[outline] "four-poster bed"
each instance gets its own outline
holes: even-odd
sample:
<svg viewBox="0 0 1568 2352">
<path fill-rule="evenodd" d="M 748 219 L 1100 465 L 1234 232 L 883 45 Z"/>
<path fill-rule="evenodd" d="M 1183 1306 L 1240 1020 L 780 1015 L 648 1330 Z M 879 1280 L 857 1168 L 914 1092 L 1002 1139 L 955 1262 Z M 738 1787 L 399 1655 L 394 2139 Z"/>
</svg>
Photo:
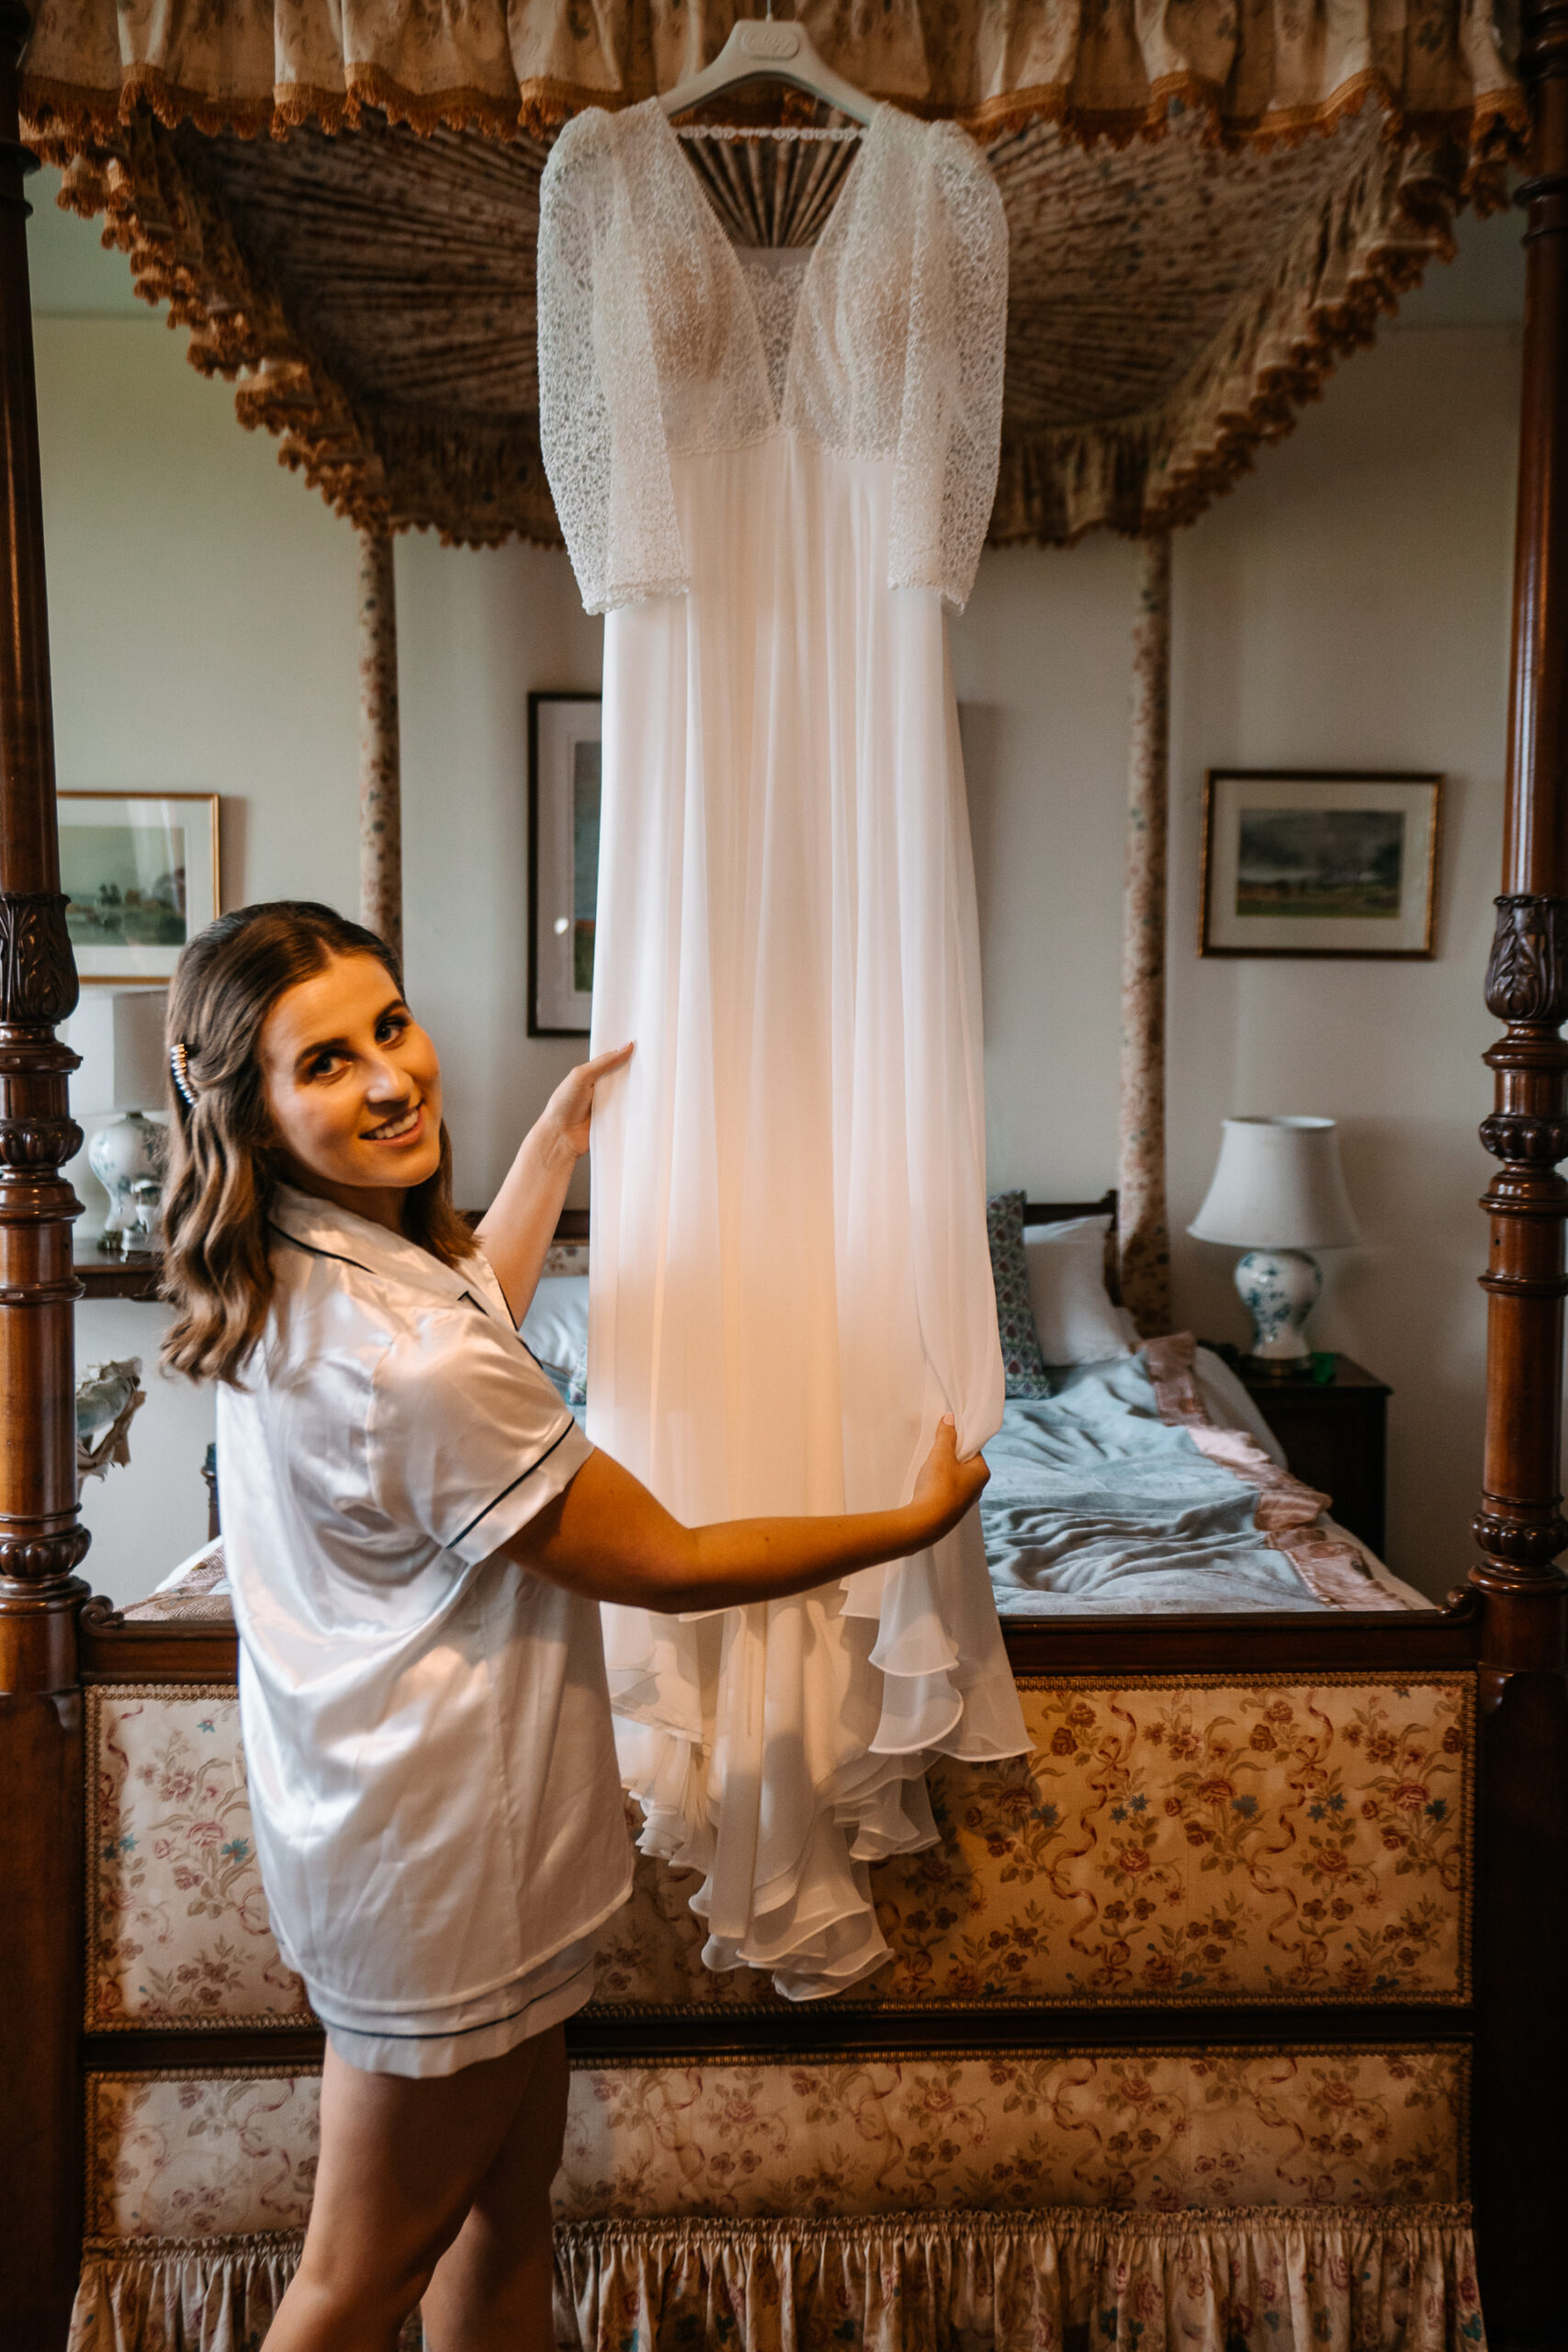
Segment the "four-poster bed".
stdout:
<svg viewBox="0 0 1568 2352">
<path fill-rule="evenodd" d="M 563 2265 L 586 2341 L 610 2342 L 650 2302 L 733 2304 L 740 2270 L 807 2308 L 832 2266 L 893 2264 L 910 2312 L 1027 2341 L 1017 2313 L 1048 2258 L 1102 2280 L 1119 2263 L 1168 2286 L 1185 2207 L 1216 2205 L 1201 2242 L 1227 2293 L 1262 2301 L 1269 2259 L 1316 2277 L 1325 2334 L 1361 2293 L 1370 2341 L 1421 2341 L 1414 2302 L 1432 2297 L 1450 2341 L 1475 2332 L 1456 2207 L 1470 2193 L 1490 2340 L 1503 2346 L 1568 2342 L 1553 2223 L 1564 2184 L 1562 2015 L 1547 1974 L 1562 1944 L 1568 1825 L 1560 1414 L 1568 1147 L 1568 6 L 1532 10 L 1519 72 L 1533 104 L 1508 827 L 1488 1001 L 1496 1088 L 1482 1559 L 1446 1609 L 1417 1614 L 1180 1618 L 1009 1627 L 1036 1746 L 1028 1778 L 943 1789 L 943 1841 L 881 1887 L 903 1928 L 892 1975 L 864 1998 L 799 2015 L 691 1965 L 690 1920 L 669 1884 L 647 1875 L 573 2051 L 590 2091 L 562 2192 Z M 138 277 L 190 329 L 195 364 L 235 377 L 242 419 L 283 436 L 282 453 L 363 533 L 367 905 L 384 929 L 398 920 L 390 529 L 433 523 L 453 537 L 555 536 L 532 430 L 528 249 L 543 143 L 566 108 L 668 88 L 726 27 L 659 10 L 551 28 L 518 10 L 507 53 L 404 52 L 348 16 L 349 64 L 303 16 L 254 17 L 228 48 L 220 88 L 196 33 L 164 48 L 174 16 L 0 7 L 0 1957 L 8 1988 L 0 2095 L 0 2267 L 10 2341 L 63 2343 L 83 2245 L 85 2172 L 95 2318 L 120 2301 L 120 2342 L 198 2342 L 179 2334 L 204 2296 L 264 2324 L 306 2183 L 319 2039 L 255 1926 L 226 1980 L 161 1987 L 118 1928 L 129 1912 L 116 1854 L 151 1825 L 135 1811 L 149 1718 L 238 1804 L 233 1634 L 209 1606 L 119 1615 L 76 1577 L 70 1256 L 73 1210 L 57 1170 L 79 1145 L 54 1035 L 74 986 L 58 884 L 19 110 L 82 209 L 107 212 Z M 1124 959 L 1123 1289 L 1142 1325 L 1167 1317 L 1159 1048 L 1169 529 L 1200 512 L 1443 248 L 1455 206 L 1499 195 L 1509 141 L 1523 133 L 1521 99 L 1483 19 L 1456 11 L 1406 57 L 1371 28 L 1293 51 L 1289 12 L 1194 12 L 1180 48 L 1145 14 L 1135 41 L 1112 11 L 1067 36 L 1048 6 L 1013 7 L 964 28 L 910 6 L 855 78 L 994 136 L 1013 227 L 1014 324 L 996 538 L 1064 541 L 1109 523 L 1145 538 Z M 1348 1855 L 1367 1917 L 1387 1917 L 1380 1971 L 1289 1892 L 1256 1946 L 1183 1874 L 1179 1853 L 1231 1855 L 1256 1909 L 1262 1886 L 1243 1824 L 1273 1823 L 1312 1852 Z M 280 2118 L 271 2202 L 212 2185 L 144 2228 L 132 2210 L 164 2107 L 201 2115 L 196 2145 L 254 2143 L 257 2103 Z M 814 2143 L 816 2171 L 770 2170 L 761 2124 L 740 2150 L 762 2166 L 742 2195 L 707 2156 L 727 2115 L 767 2116 L 787 2143 L 810 2114 L 854 2113 L 862 2136 L 900 2152 L 871 2185 Z M 1213 228 L 1208 273 L 1183 277 L 1151 226 L 1119 347 L 1100 292 L 1145 206 L 1156 223 L 1195 174 Z M 1148 2158 L 1105 2175 L 1057 2157 L 1086 2104 L 1149 2134 Z M 1201 1957 L 1172 1979 L 1134 1888 L 1164 1871 L 1172 1915 Z M 374 312 L 447 281 L 447 331 L 378 336 Z M 674 2070 L 695 2085 L 689 2128 L 637 2138 Z M 1123 1895 L 1074 1874 L 1116 1821 Z M 1141 334 L 1150 300 L 1164 303 L 1174 361 L 1151 381 Z M 1428 1907 L 1390 1911 L 1383 1871 L 1415 1872 Z M 1066 249 L 1084 274 L 1077 310 L 1041 256 Z M 1150 145 L 1088 156 L 1087 141 L 1166 127 Z M 1284 224 L 1269 252 L 1251 254 L 1260 201 Z M 1264 2119 L 1245 2146 L 1195 2119 Z M 1422 1792 L 1417 1849 L 1397 1790 Z"/>
</svg>

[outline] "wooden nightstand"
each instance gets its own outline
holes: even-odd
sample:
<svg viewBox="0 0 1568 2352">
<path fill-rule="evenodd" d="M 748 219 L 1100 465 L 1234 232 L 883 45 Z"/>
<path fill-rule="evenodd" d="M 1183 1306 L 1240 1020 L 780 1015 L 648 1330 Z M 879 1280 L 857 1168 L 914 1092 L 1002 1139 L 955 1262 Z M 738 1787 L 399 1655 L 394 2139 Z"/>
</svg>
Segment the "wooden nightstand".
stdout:
<svg viewBox="0 0 1568 2352">
<path fill-rule="evenodd" d="M 1291 1471 L 1307 1485 L 1331 1495 L 1333 1517 L 1382 1556 L 1384 1540 L 1387 1385 L 1344 1354 L 1314 1357 L 1314 1365 L 1328 1377 L 1296 1376 L 1282 1378 L 1254 1376 L 1234 1346 L 1213 1347 L 1235 1370 L 1283 1447 Z"/>
</svg>

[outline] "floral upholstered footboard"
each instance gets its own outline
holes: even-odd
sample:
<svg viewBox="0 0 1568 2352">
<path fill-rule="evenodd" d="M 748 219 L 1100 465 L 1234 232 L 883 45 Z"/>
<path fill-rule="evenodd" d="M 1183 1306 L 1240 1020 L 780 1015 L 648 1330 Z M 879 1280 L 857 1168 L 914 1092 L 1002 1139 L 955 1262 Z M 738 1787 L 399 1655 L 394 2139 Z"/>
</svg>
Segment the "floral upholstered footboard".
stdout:
<svg viewBox="0 0 1568 2352">
<path fill-rule="evenodd" d="M 1483 2344 L 1468 2209 L 1473 1680 L 1462 1672 L 1037 1677 L 1020 1683 L 1032 1754 L 1006 1765 L 942 1764 L 931 1776 L 938 1842 L 871 1874 L 891 1962 L 847 2001 L 791 2009 L 745 1974 L 709 1975 L 684 1879 L 644 1857 L 632 1900 L 604 1929 L 597 2001 L 579 2020 L 566 2155 L 558 2182 L 558 2341 L 571 2352 L 1456 2352 Z M 256 1869 L 233 1687 L 125 1682 L 88 1694 L 87 2029 L 102 2054 L 87 2090 L 88 2232 L 71 2352 L 254 2352 L 293 2267 L 315 2177 L 319 2076 L 278 2041 L 310 2026 L 300 1986 L 279 1962 Z M 191 2036 L 245 2034 L 251 2063 L 193 2063 Z M 180 2064 L 148 2064 L 146 2038 L 180 2034 Z M 1413 2004 L 1454 2030 L 1401 2030 Z M 1205 2037 L 1199 2017 L 1219 2003 L 1233 2025 Z"/>
</svg>

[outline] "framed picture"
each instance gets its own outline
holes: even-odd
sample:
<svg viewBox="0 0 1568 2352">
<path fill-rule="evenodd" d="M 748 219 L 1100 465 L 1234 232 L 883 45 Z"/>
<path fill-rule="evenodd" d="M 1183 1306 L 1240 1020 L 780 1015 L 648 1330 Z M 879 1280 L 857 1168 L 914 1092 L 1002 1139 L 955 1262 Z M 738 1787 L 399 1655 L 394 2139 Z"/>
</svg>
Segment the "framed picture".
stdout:
<svg viewBox="0 0 1568 2352">
<path fill-rule="evenodd" d="M 1238 771 L 1213 769 L 1206 775 L 1199 944 L 1201 956 L 1429 958 L 1433 956 L 1442 784 L 1440 775 L 1343 772 Z"/>
<path fill-rule="evenodd" d="M 528 1035 L 537 1036 L 585 1035 L 589 1032 L 592 988 L 601 802 L 601 695 L 541 690 L 528 696 L 529 808 Z"/>
<path fill-rule="evenodd" d="M 80 978 L 85 984 L 168 980 L 180 949 L 220 911 L 219 795 L 192 793 L 141 795 L 71 791 L 57 797 L 62 888 L 67 899 L 67 928 Z"/>
</svg>

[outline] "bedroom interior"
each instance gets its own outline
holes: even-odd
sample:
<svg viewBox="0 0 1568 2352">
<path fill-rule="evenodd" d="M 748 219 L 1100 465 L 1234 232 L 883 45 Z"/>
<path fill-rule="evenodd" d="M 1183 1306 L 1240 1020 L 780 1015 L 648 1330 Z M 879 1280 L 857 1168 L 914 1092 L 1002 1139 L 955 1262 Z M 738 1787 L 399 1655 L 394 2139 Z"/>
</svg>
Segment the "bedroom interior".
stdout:
<svg viewBox="0 0 1568 2352">
<path fill-rule="evenodd" d="M 908 2308 L 866 2322 L 871 2340 L 909 2341 L 921 2294 L 950 2295 L 942 2324 L 986 2328 L 956 2290 L 931 2282 L 967 2263 L 965 2293 L 1024 2301 L 1049 2237 L 1065 2277 L 1129 2261 L 1145 2278 L 1182 2207 L 1223 2207 L 1199 2233 L 1231 2303 L 1264 2301 L 1270 2231 L 1301 2229 L 1329 2266 L 1403 2207 L 1448 2335 L 1472 2336 L 1458 2205 L 1472 2195 L 1487 2328 L 1499 2343 L 1560 2340 L 1542 2222 L 1556 2190 L 1543 2132 L 1560 2073 L 1556 2027 L 1531 1957 L 1549 1950 L 1555 1917 L 1540 1856 L 1561 1854 L 1561 1591 L 1554 1521 L 1560 1215 L 1551 1011 L 1516 979 L 1504 1011 L 1526 1025 L 1503 1116 L 1513 1207 L 1534 1239 L 1497 1263 L 1485 1599 L 1416 1617 L 1172 1620 L 1156 1636 L 1069 1620 L 1011 1628 L 1039 1774 L 1026 1784 L 952 1788 L 941 1858 L 878 1891 L 901 1929 L 888 1981 L 830 2021 L 780 2018 L 753 1985 L 704 1984 L 677 1888 L 649 1873 L 578 2036 L 610 2137 L 584 2125 L 563 2199 L 564 2249 L 584 2335 L 794 2269 L 802 2308 L 846 2215 L 903 2265 Z M 1486 321 L 1425 335 L 1384 325 L 1290 438 L 1174 547 L 1168 1080 L 1171 1225 L 1196 1213 L 1228 1113 L 1321 1108 L 1341 1123 L 1371 1266 L 1335 1273 L 1314 1332 L 1393 1382 L 1391 1550 L 1398 1571 L 1440 1600 L 1472 1556 L 1466 1528 L 1478 1466 L 1475 1065 L 1495 1025 L 1476 1007 L 1502 806 L 1502 740 L 1517 335 Z M 234 434 L 226 393 L 154 351 L 141 320 L 39 322 L 47 514 L 62 782 L 217 783 L 244 896 L 290 886 L 307 822 L 312 858 L 356 892 L 354 536 Z M 955 628 L 987 947 L 993 1182 L 1087 1206 L 1116 1170 L 1115 1033 L 1129 619 L 1148 559 L 1108 536 L 1069 551 L 997 548 Z M 14 2199 L 17 2273 L 34 2280 L 22 2341 L 60 2342 L 80 2233 L 72 2211 L 86 2137 L 91 2295 L 82 2308 L 125 2346 L 215 2341 L 189 2315 L 206 2295 L 255 2324 L 296 2225 L 309 2120 L 287 2114 L 271 2144 L 288 2178 L 271 2204 L 189 2169 L 150 2228 L 142 2154 L 170 2131 L 165 2102 L 209 2101 L 208 2143 L 299 2108 L 317 2048 L 264 1933 L 202 1992 L 140 1982 L 118 1919 L 152 1917 L 164 1898 L 95 1866 L 85 1994 L 71 1859 L 81 1850 L 73 1765 L 34 1748 L 62 1842 L 21 1960 L 49 1982 L 36 2100 L 56 2226 L 24 2254 L 26 2203 Z M 521 865 L 507 890 L 474 878 L 519 842 L 516 708 L 528 684 L 591 684 L 596 633 L 577 613 L 562 558 L 532 548 L 467 556 L 411 536 L 397 549 L 406 875 L 403 920 L 413 986 L 455 1001 L 453 938 L 477 917 L 474 951 L 515 980 Z M 1451 781 L 1438 967 L 1213 969 L 1190 957 L 1201 766 L 1214 757 L 1443 767 Z M 1307 1960 L 1306 1913 L 1264 1949 L 1213 1923 L 1213 1885 L 1185 1879 L 1171 1849 L 1092 1888 L 1084 1856 L 1175 1755 L 1184 1710 L 1222 1760 L 1239 1709 L 1250 1754 L 1316 1776 L 1316 1805 L 1414 1685 L 1404 1742 L 1437 1823 L 1398 1849 L 1427 1912 L 1393 1916 L 1387 1973 Z M 141 1836 L 131 1783 L 155 1736 L 187 1743 L 224 1707 L 227 1808 L 243 1797 L 231 1745 L 232 1637 L 210 1607 L 187 1621 L 92 1610 L 83 1628 L 93 1808 L 118 1807 L 117 1838 Z M 152 1463 L 164 1504 L 137 1521 L 118 1473 L 92 1492 L 102 1591 L 116 1521 L 130 1520 L 111 1598 L 130 1602 L 196 1544 L 205 1525 L 197 1413 L 172 1406 Z M 458 1046 L 460 1150 L 492 1171 L 505 1148 L 506 1102 L 536 1100 L 571 1049 L 525 1040 L 494 980 L 482 1034 Z M 1514 759 L 1515 889 L 1552 899 L 1555 712 L 1525 697 Z M 1184 1928 L 1206 1917 L 1203 1966 L 1171 1980 L 1118 1954 L 1135 1881 L 1150 1868 Z M 804 2189 L 778 2154 L 801 2124 L 781 2085 L 880 2146 L 874 2182 L 825 2160 Z M 1226 1253 L 1175 1243 L 1178 1324 L 1243 1340 Z M 910 2161 L 911 2050 L 943 2068 L 957 2154 Z M 763 2118 L 740 2155 L 761 2176 L 739 2199 L 694 2150 L 740 2103 Z M 1336 2098 L 1384 2146 L 1371 2166 L 1304 2164 Z M 1145 2166 L 1111 2164 L 1105 2121 L 1125 2097 L 1160 2144 Z M 160 608 L 125 611 L 149 526 L 167 549 Z M 707 2066 L 692 2129 L 654 2111 L 675 2069 Z M 68 1690 L 76 1676 L 56 1636 L 18 1690 Z M 1244 1819 L 1316 1835 L 1261 1778 Z M 121 1333 L 156 1309 L 88 1301 L 77 1331 Z M 1395 1798 L 1354 1781 L 1376 1834 L 1402 1835 Z M 1213 2131 L 1225 2102 L 1266 2118 L 1245 2148 Z M 1046 1859 L 1047 1830 L 1077 1803 L 1094 1829 Z M 1231 2075 L 1207 2101 L 1193 2052 L 1222 2044 Z M 1535 368 L 1557 351 L 1537 254 Z M 1350 1864 L 1369 1912 L 1393 1898 L 1359 1847 Z M 170 694 L 171 619 L 200 656 Z M 15 1255 L 3 1312 L 39 1319 Z M 1174 1792 L 1166 1810 L 1196 1853 L 1207 1830 Z M 16 1429 L 42 1429 L 44 1398 L 23 1380 Z M 1554 612 L 1526 552 L 1527 604 L 1548 630 Z M 1324 668 L 1348 675 L 1348 709 L 1325 713 Z M 227 647 L 259 618 L 266 643 L 235 665 Z M 50 1708 L 65 1749 L 77 1738 L 71 1701 Z M 39 868 L 9 867 L 6 892 L 40 888 Z"/>
</svg>

